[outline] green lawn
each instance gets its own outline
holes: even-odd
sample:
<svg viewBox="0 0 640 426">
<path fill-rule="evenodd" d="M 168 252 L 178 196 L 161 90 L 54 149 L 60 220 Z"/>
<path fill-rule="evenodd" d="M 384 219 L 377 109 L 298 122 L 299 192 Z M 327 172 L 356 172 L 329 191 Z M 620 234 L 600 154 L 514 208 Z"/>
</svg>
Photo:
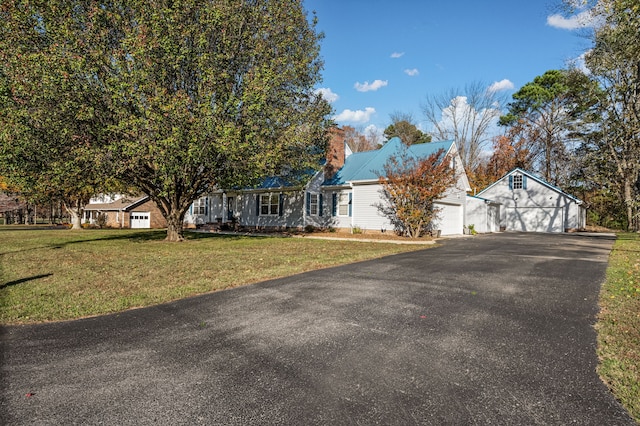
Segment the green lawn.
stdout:
<svg viewBox="0 0 640 426">
<path fill-rule="evenodd" d="M 428 246 L 346 241 L 332 241 L 298 238 L 229 236 L 207 233 L 187 233 L 187 243 L 164 243 L 165 231 L 113 230 L 23 230 L 9 226 L 0 228 L 0 324 L 28 323 L 71 319 L 120 311 L 136 307 L 147 306 L 222 289 L 290 275 L 315 269 L 380 257 L 387 255 L 426 248 Z"/>
<path fill-rule="evenodd" d="M 619 234 L 610 257 L 607 278 L 600 295 L 600 304 L 601 310 L 596 327 L 598 335 L 599 374 L 615 395 L 640 424 L 640 234 L 626 234 Z"/>
</svg>

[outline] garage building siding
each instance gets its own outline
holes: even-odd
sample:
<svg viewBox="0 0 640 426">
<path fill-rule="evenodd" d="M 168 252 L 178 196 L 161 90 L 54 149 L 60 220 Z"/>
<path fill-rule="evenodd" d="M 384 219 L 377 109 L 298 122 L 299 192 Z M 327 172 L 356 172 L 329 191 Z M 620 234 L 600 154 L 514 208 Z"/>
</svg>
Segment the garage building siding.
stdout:
<svg viewBox="0 0 640 426">
<path fill-rule="evenodd" d="M 480 197 L 501 204 L 500 213 L 500 226 L 504 229 L 510 231 L 535 232 L 565 232 L 566 230 L 582 228 L 585 224 L 585 211 L 581 201 L 521 169 L 516 169 L 477 195 Z M 513 176 L 522 176 L 522 180 L 514 180 Z M 514 182 L 523 182 L 515 186 Z"/>
</svg>

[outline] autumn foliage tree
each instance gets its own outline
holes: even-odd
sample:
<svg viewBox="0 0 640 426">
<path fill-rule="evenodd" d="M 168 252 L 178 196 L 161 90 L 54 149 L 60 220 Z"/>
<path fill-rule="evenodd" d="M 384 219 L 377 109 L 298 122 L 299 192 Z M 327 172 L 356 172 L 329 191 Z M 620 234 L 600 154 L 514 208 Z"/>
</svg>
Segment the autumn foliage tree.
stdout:
<svg viewBox="0 0 640 426">
<path fill-rule="evenodd" d="M 342 128 L 344 132 L 345 137 L 345 141 L 348 145 L 352 152 L 361 152 L 373 150 L 378 148 L 376 142 L 372 140 L 366 135 L 359 131 L 355 128 L 351 126 L 343 126 Z"/>
<path fill-rule="evenodd" d="M 430 227 L 440 211 L 434 204 L 446 191 L 454 186 L 456 182 L 456 175 L 443 149 L 425 158 L 417 158 L 412 156 L 405 150 L 402 154 L 390 158 L 384 166 L 384 175 L 380 176 L 381 190 L 383 201 L 377 205 L 379 211 L 390 220 L 397 234 L 414 238 L 422 236 Z"/>
<path fill-rule="evenodd" d="M 471 186 L 477 190 L 481 190 L 489 186 L 514 168 L 518 167 L 529 171 L 538 155 L 538 151 L 535 147 L 539 138 L 538 132 L 522 123 L 522 125 L 514 125 L 508 129 L 506 133 L 502 135 L 494 137 L 491 156 L 486 161 L 482 162 L 473 170 L 467 173 Z"/>
</svg>

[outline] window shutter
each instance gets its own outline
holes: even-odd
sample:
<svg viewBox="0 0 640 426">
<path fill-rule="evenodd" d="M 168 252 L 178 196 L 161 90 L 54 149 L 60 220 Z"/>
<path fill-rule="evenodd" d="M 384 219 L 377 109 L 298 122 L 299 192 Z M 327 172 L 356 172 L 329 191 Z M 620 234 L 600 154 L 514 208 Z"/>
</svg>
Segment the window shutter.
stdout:
<svg viewBox="0 0 640 426">
<path fill-rule="evenodd" d="M 189 214 L 192 215 L 193 213 L 193 203 L 192 203 L 189 208 Z"/>
<path fill-rule="evenodd" d="M 353 216 L 352 215 L 352 193 L 349 193 L 349 197 L 348 212 L 349 217 Z"/>
<path fill-rule="evenodd" d="M 256 196 L 256 216 L 260 216 L 260 204 L 261 196 L 262 195 L 258 194 Z"/>
<path fill-rule="evenodd" d="M 279 203 L 278 214 L 279 216 L 283 216 L 284 199 L 284 195 L 285 194 L 281 193 L 279 195 Z"/>
<path fill-rule="evenodd" d="M 509 189 L 512 190 L 513 188 L 513 177 L 511 174 L 509 177 Z"/>
<path fill-rule="evenodd" d="M 527 176 L 523 175 L 522 176 L 522 185 L 523 189 L 527 190 Z"/>
<path fill-rule="evenodd" d="M 332 216 L 336 216 L 337 214 L 337 202 L 338 194 L 334 192 L 333 194 L 332 192 Z"/>
<path fill-rule="evenodd" d="M 310 214 L 310 195 L 312 195 L 308 192 L 306 192 L 306 215 L 309 216 Z"/>
<path fill-rule="evenodd" d="M 323 216 L 323 194 L 321 193 L 320 192 L 318 202 L 319 203 L 318 208 L 319 215 L 320 217 Z"/>
<path fill-rule="evenodd" d="M 208 195 L 205 199 L 205 216 L 208 216 L 209 212 L 209 199 Z"/>
</svg>

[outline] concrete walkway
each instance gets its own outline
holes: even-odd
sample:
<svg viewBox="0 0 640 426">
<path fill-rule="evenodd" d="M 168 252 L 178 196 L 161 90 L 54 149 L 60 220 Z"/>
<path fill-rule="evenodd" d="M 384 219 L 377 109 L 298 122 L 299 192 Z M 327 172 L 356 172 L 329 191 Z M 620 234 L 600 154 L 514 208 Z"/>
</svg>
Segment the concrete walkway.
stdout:
<svg viewBox="0 0 640 426">
<path fill-rule="evenodd" d="M 2 328 L 1 424 L 16 425 L 147 425 L 250 425 L 412 425 L 522 424 L 533 425 L 635 425 L 596 375 L 594 325 L 599 291 L 613 238 L 596 236 L 506 233 L 472 238 L 445 240 L 440 247 L 336 268 L 326 269 L 121 314 L 71 322 Z"/>
</svg>

